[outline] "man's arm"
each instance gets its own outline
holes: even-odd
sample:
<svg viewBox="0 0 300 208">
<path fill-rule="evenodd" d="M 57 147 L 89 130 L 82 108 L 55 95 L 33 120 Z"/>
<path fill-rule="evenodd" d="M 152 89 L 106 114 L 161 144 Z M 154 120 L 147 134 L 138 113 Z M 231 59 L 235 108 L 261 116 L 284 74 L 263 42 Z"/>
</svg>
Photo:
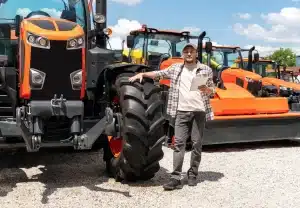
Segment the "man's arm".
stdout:
<svg viewBox="0 0 300 208">
<path fill-rule="evenodd" d="M 171 77 L 171 73 L 172 73 L 176 65 L 172 64 L 174 65 L 172 65 L 166 69 L 162 70 L 158 70 L 150 72 L 145 72 L 139 73 L 136 75 L 128 79 L 131 81 L 131 82 L 137 80 L 135 79 L 140 79 L 141 82 L 142 78 L 146 78 L 145 77 L 153 79 L 159 78 L 164 79 L 169 79 Z"/>
<path fill-rule="evenodd" d="M 166 79 L 170 79 L 171 75 L 175 68 L 175 65 L 174 64 L 172 65 L 167 68 L 162 70 L 158 70 L 154 71 L 155 75 L 155 78 Z"/>
</svg>

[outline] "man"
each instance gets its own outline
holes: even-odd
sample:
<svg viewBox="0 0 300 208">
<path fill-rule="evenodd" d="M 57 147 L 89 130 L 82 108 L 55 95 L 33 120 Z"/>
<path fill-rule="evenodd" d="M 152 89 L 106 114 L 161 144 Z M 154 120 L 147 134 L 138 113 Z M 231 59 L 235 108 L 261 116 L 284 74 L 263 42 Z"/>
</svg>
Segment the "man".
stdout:
<svg viewBox="0 0 300 208">
<path fill-rule="evenodd" d="M 198 169 L 200 164 L 201 158 L 203 135 L 205 121 L 212 120 L 214 116 L 210 103 L 210 95 L 215 94 L 215 87 L 213 81 L 213 73 L 211 68 L 201 63 L 197 60 L 197 47 L 193 44 L 189 43 L 183 48 L 182 52 L 184 60 L 184 64 L 174 64 L 167 69 L 137 74 L 129 79 L 132 82 L 136 80 L 142 81 L 143 77 L 153 78 L 160 77 L 170 79 L 170 85 L 167 110 L 167 114 L 173 119 L 175 119 L 175 140 L 173 158 L 173 170 L 170 182 L 163 186 L 165 190 L 181 189 L 183 186 L 181 181 L 182 177 L 181 174 L 185 151 L 186 140 L 191 136 L 192 146 L 190 168 L 187 173 L 188 177 L 188 184 L 194 187 L 197 183 Z M 199 86 L 199 91 L 190 91 L 191 83 L 194 76 L 208 76 L 207 86 Z"/>
</svg>

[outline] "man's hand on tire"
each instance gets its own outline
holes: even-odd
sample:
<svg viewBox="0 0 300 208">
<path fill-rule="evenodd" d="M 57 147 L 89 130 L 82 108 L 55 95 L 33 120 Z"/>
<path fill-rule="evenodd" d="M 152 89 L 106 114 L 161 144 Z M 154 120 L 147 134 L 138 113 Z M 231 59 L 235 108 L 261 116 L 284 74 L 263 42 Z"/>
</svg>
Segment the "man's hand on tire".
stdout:
<svg viewBox="0 0 300 208">
<path fill-rule="evenodd" d="M 140 83 L 142 82 L 143 77 L 143 73 L 138 73 L 138 74 L 129 78 L 129 81 L 132 82 L 133 82 L 139 79 Z"/>
</svg>

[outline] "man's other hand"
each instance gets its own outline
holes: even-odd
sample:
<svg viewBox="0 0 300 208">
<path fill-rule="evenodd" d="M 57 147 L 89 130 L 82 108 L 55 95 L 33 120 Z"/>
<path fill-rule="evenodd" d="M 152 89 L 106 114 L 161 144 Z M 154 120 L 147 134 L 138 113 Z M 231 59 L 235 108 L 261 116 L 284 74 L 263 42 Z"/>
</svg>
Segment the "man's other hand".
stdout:
<svg viewBox="0 0 300 208">
<path fill-rule="evenodd" d="M 143 73 L 138 73 L 138 74 L 129 78 L 130 83 L 131 82 L 135 82 L 133 81 L 139 80 L 141 84 L 143 77 Z"/>
<path fill-rule="evenodd" d="M 211 92 L 211 89 L 205 85 L 201 85 L 203 86 L 199 86 L 198 89 L 202 92 L 207 94 L 208 96 Z"/>
</svg>

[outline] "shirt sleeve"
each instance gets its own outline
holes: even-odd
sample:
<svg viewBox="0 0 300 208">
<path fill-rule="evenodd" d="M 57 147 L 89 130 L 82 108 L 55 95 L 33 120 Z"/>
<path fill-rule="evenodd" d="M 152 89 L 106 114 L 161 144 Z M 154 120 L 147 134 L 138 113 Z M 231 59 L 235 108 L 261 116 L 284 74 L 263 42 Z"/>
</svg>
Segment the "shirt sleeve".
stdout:
<svg viewBox="0 0 300 208">
<path fill-rule="evenodd" d="M 216 91 L 216 87 L 213 81 L 213 72 L 211 68 L 207 66 L 208 68 L 208 78 L 207 85 L 211 90 L 212 91 L 210 95 L 208 96 L 214 95 Z"/>
<path fill-rule="evenodd" d="M 176 66 L 174 63 L 173 65 L 172 65 L 167 68 L 162 70 L 158 70 L 154 71 L 154 72 L 156 76 L 156 78 L 161 79 L 169 79 L 171 78 L 171 74 L 172 74 Z"/>
</svg>

